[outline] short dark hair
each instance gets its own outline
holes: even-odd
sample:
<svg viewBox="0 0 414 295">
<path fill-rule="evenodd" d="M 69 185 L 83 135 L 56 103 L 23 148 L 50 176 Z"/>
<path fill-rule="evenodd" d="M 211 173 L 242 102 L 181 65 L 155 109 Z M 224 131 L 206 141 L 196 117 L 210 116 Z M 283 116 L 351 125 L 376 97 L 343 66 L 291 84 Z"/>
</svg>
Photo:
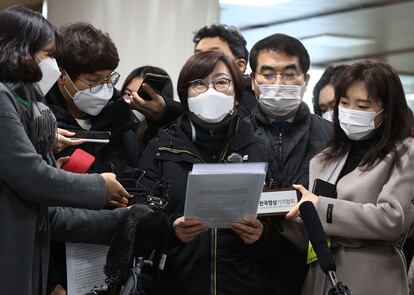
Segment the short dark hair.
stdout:
<svg viewBox="0 0 414 295">
<path fill-rule="evenodd" d="M 240 102 L 243 95 L 244 88 L 242 75 L 236 64 L 224 55 L 224 53 L 216 51 L 207 51 L 198 53 L 190 57 L 184 65 L 179 74 L 177 85 L 177 92 L 181 102 L 186 110 L 188 110 L 188 92 L 189 82 L 198 79 L 205 79 L 214 69 L 219 61 L 223 62 L 228 68 L 231 74 L 233 86 L 235 91 L 235 100 Z"/>
<path fill-rule="evenodd" d="M 371 61 L 361 61 L 353 64 L 344 70 L 334 84 L 335 96 L 335 106 L 333 118 L 334 130 L 334 137 L 321 157 L 326 160 L 332 160 L 344 155 L 352 143 L 341 128 L 338 118 L 338 107 L 341 97 L 346 97 L 348 89 L 356 83 L 361 82 L 366 86 L 369 99 L 381 103 L 383 110 L 383 122 L 374 132 L 371 144 L 360 163 L 360 167 L 367 165 L 368 168 L 373 166 L 376 162 L 384 159 L 386 155 L 395 150 L 397 144 L 408 137 L 414 136 L 414 119 L 413 114 L 407 103 L 402 84 L 397 73 L 390 65 L 381 62 Z"/>
<path fill-rule="evenodd" d="M 280 51 L 285 53 L 291 56 L 297 56 L 302 70 L 306 75 L 310 67 L 310 60 L 308 52 L 302 43 L 297 39 L 287 35 L 283 34 L 273 34 L 255 43 L 251 50 L 250 55 L 250 65 L 252 72 L 256 72 L 258 57 L 261 51 Z"/>
<path fill-rule="evenodd" d="M 218 25 L 214 24 L 210 26 L 205 26 L 196 32 L 193 41 L 196 47 L 201 39 L 219 37 L 223 41 L 227 43 L 232 53 L 236 59 L 244 59 L 247 64 L 248 58 L 248 51 L 246 46 L 247 42 L 243 36 L 236 27 L 224 25 Z"/>
<path fill-rule="evenodd" d="M 329 84 L 333 86 L 335 81 L 337 78 L 349 65 L 340 65 L 334 66 L 332 65 L 325 70 L 322 75 L 318 82 L 315 85 L 313 91 L 313 97 L 312 101 L 313 103 L 314 113 L 320 116 L 322 115 L 321 108 L 320 110 L 319 103 L 319 96 L 322 89 Z"/>
<path fill-rule="evenodd" d="M 144 78 L 147 73 L 151 73 L 156 74 L 169 76 L 169 75 L 164 69 L 152 66 L 146 65 L 148 66 L 142 66 L 135 69 L 128 75 L 123 84 L 121 89 L 121 93 L 123 94 L 126 88 L 131 81 L 137 77 L 139 77 Z M 170 77 L 170 79 L 167 82 L 161 94 L 164 98 L 168 98 L 173 99 L 174 94 L 173 85 Z"/>
<path fill-rule="evenodd" d="M 51 42 L 54 46 L 54 51 L 58 47 L 59 39 L 59 35 L 56 28 L 38 13 L 20 6 L 12 6 L 0 12 L 0 80 L 12 82 L 22 81 L 31 83 L 41 80 L 42 73 L 35 58 L 35 53 L 41 50 Z M 54 56 L 53 50 L 49 55 Z"/>
<path fill-rule="evenodd" d="M 63 45 L 57 56 L 57 60 L 58 64 L 70 77 L 75 78 L 84 73 L 93 73 L 102 70 L 113 70 L 118 66 L 119 60 L 117 49 L 109 35 L 87 23 L 78 22 L 61 28 L 61 32 L 63 41 Z"/>
</svg>

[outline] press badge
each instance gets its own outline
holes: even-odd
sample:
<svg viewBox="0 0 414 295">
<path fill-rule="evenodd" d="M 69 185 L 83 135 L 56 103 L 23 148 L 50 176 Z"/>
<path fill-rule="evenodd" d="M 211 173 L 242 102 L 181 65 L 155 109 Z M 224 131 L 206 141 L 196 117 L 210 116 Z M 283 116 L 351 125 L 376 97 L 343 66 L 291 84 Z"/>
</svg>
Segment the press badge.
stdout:
<svg viewBox="0 0 414 295">
<path fill-rule="evenodd" d="M 300 200 L 300 196 L 297 190 L 290 188 L 284 188 L 286 189 L 281 189 L 267 190 L 262 192 L 258 206 L 257 214 L 259 217 L 266 216 L 272 216 L 283 215 L 287 214 L 296 203 Z"/>
<path fill-rule="evenodd" d="M 318 258 L 316 252 L 314 250 L 312 245 L 310 241 L 309 240 L 308 245 L 307 260 L 307 264 L 310 264 L 318 260 Z M 329 238 L 327 238 L 327 244 L 330 249 L 331 243 L 331 239 Z"/>
</svg>

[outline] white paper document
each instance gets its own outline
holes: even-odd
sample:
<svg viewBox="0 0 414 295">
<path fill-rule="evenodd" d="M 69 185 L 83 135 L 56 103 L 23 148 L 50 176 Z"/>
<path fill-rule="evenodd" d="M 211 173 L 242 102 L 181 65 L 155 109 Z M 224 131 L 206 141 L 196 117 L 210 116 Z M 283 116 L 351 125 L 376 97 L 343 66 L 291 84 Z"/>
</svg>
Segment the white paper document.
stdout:
<svg viewBox="0 0 414 295">
<path fill-rule="evenodd" d="M 264 182 L 266 173 L 267 163 L 237 163 L 235 164 L 194 164 L 193 171 L 189 173 L 187 187 L 184 215 L 186 219 L 198 219 L 207 224 L 211 228 L 228 228 L 231 222 L 239 221 L 245 216 L 256 216 L 258 205 Z"/>
<path fill-rule="evenodd" d="M 106 262 L 106 256 L 110 246 L 90 244 L 70 243 L 66 243 L 67 285 L 68 290 L 68 295 L 84 295 L 91 291 L 96 286 L 104 285 L 105 281 L 104 266 Z"/>
</svg>

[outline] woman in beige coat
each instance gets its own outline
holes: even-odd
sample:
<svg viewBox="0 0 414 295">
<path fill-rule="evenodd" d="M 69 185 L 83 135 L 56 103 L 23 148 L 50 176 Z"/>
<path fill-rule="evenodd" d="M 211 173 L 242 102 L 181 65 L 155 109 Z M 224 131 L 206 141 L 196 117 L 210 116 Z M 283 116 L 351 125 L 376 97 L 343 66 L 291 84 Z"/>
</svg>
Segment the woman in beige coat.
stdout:
<svg viewBox="0 0 414 295">
<path fill-rule="evenodd" d="M 315 205 L 325 233 L 331 240 L 331 248 L 337 267 L 337 277 L 352 290 L 353 294 L 370 295 L 391 295 L 408 294 L 407 268 L 401 249 L 414 221 L 414 121 L 412 112 L 407 105 L 403 89 L 397 74 L 390 66 L 379 62 L 366 61 L 353 64 L 344 72 L 335 86 L 336 102 L 334 113 L 334 138 L 326 149 L 310 162 L 310 189 L 317 178 L 336 186 L 336 193 L 330 196 L 316 195 L 308 191 L 302 185 L 294 185 L 302 194 L 302 199 L 287 215 L 287 219 L 295 219 L 299 214 L 299 204 L 305 201 L 310 201 Z M 311 265 L 302 293 L 316 295 L 328 294 L 330 283 L 318 264 L 314 261 Z"/>
</svg>

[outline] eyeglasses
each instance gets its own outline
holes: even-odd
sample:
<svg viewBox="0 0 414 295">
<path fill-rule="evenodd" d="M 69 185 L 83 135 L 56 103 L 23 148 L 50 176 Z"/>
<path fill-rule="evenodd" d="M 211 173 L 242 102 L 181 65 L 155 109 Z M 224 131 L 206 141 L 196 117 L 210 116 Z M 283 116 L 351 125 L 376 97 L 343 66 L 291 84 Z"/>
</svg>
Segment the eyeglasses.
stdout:
<svg viewBox="0 0 414 295">
<path fill-rule="evenodd" d="M 280 76 L 282 81 L 291 81 L 296 80 L 298 77 L 304 73 L 299 73 L 295 71 L 285 71 L 281 73 L 266 73 L 254 72 L 257 74 L 262 77 L 261 82 L 268 84 L 274 84 L 277 80 L 277 76 Z"/>
<path fill-rule="evenodd" d="M 191 81 L 188 83 L 192 89 L 198 93 L 202 93 L 207 91 L 211 85 L 209 84 L 213 84 L 213 88 L 218 91 L 222 92 L 228 89 L 232 81 L 230 79 L 226 78 L 221 78 L 210 82 L 206 82 L 206 81 L 202 79 L 198 79 Z"/>
<path fill-rule="evenodd" d="M 115 86 L 118 81 L 120 77 L 120 74 L 116 72 L 112 72 L 108 77 L 103 80 L 94 82 L 88 82 L 78 77 L 77 79 L 89 86 L 91 92 L 94 93 L 95 93 L 101 90 L 104 84 L 106 83 L 109 88 L 111 88 Z"/>
</svg>

